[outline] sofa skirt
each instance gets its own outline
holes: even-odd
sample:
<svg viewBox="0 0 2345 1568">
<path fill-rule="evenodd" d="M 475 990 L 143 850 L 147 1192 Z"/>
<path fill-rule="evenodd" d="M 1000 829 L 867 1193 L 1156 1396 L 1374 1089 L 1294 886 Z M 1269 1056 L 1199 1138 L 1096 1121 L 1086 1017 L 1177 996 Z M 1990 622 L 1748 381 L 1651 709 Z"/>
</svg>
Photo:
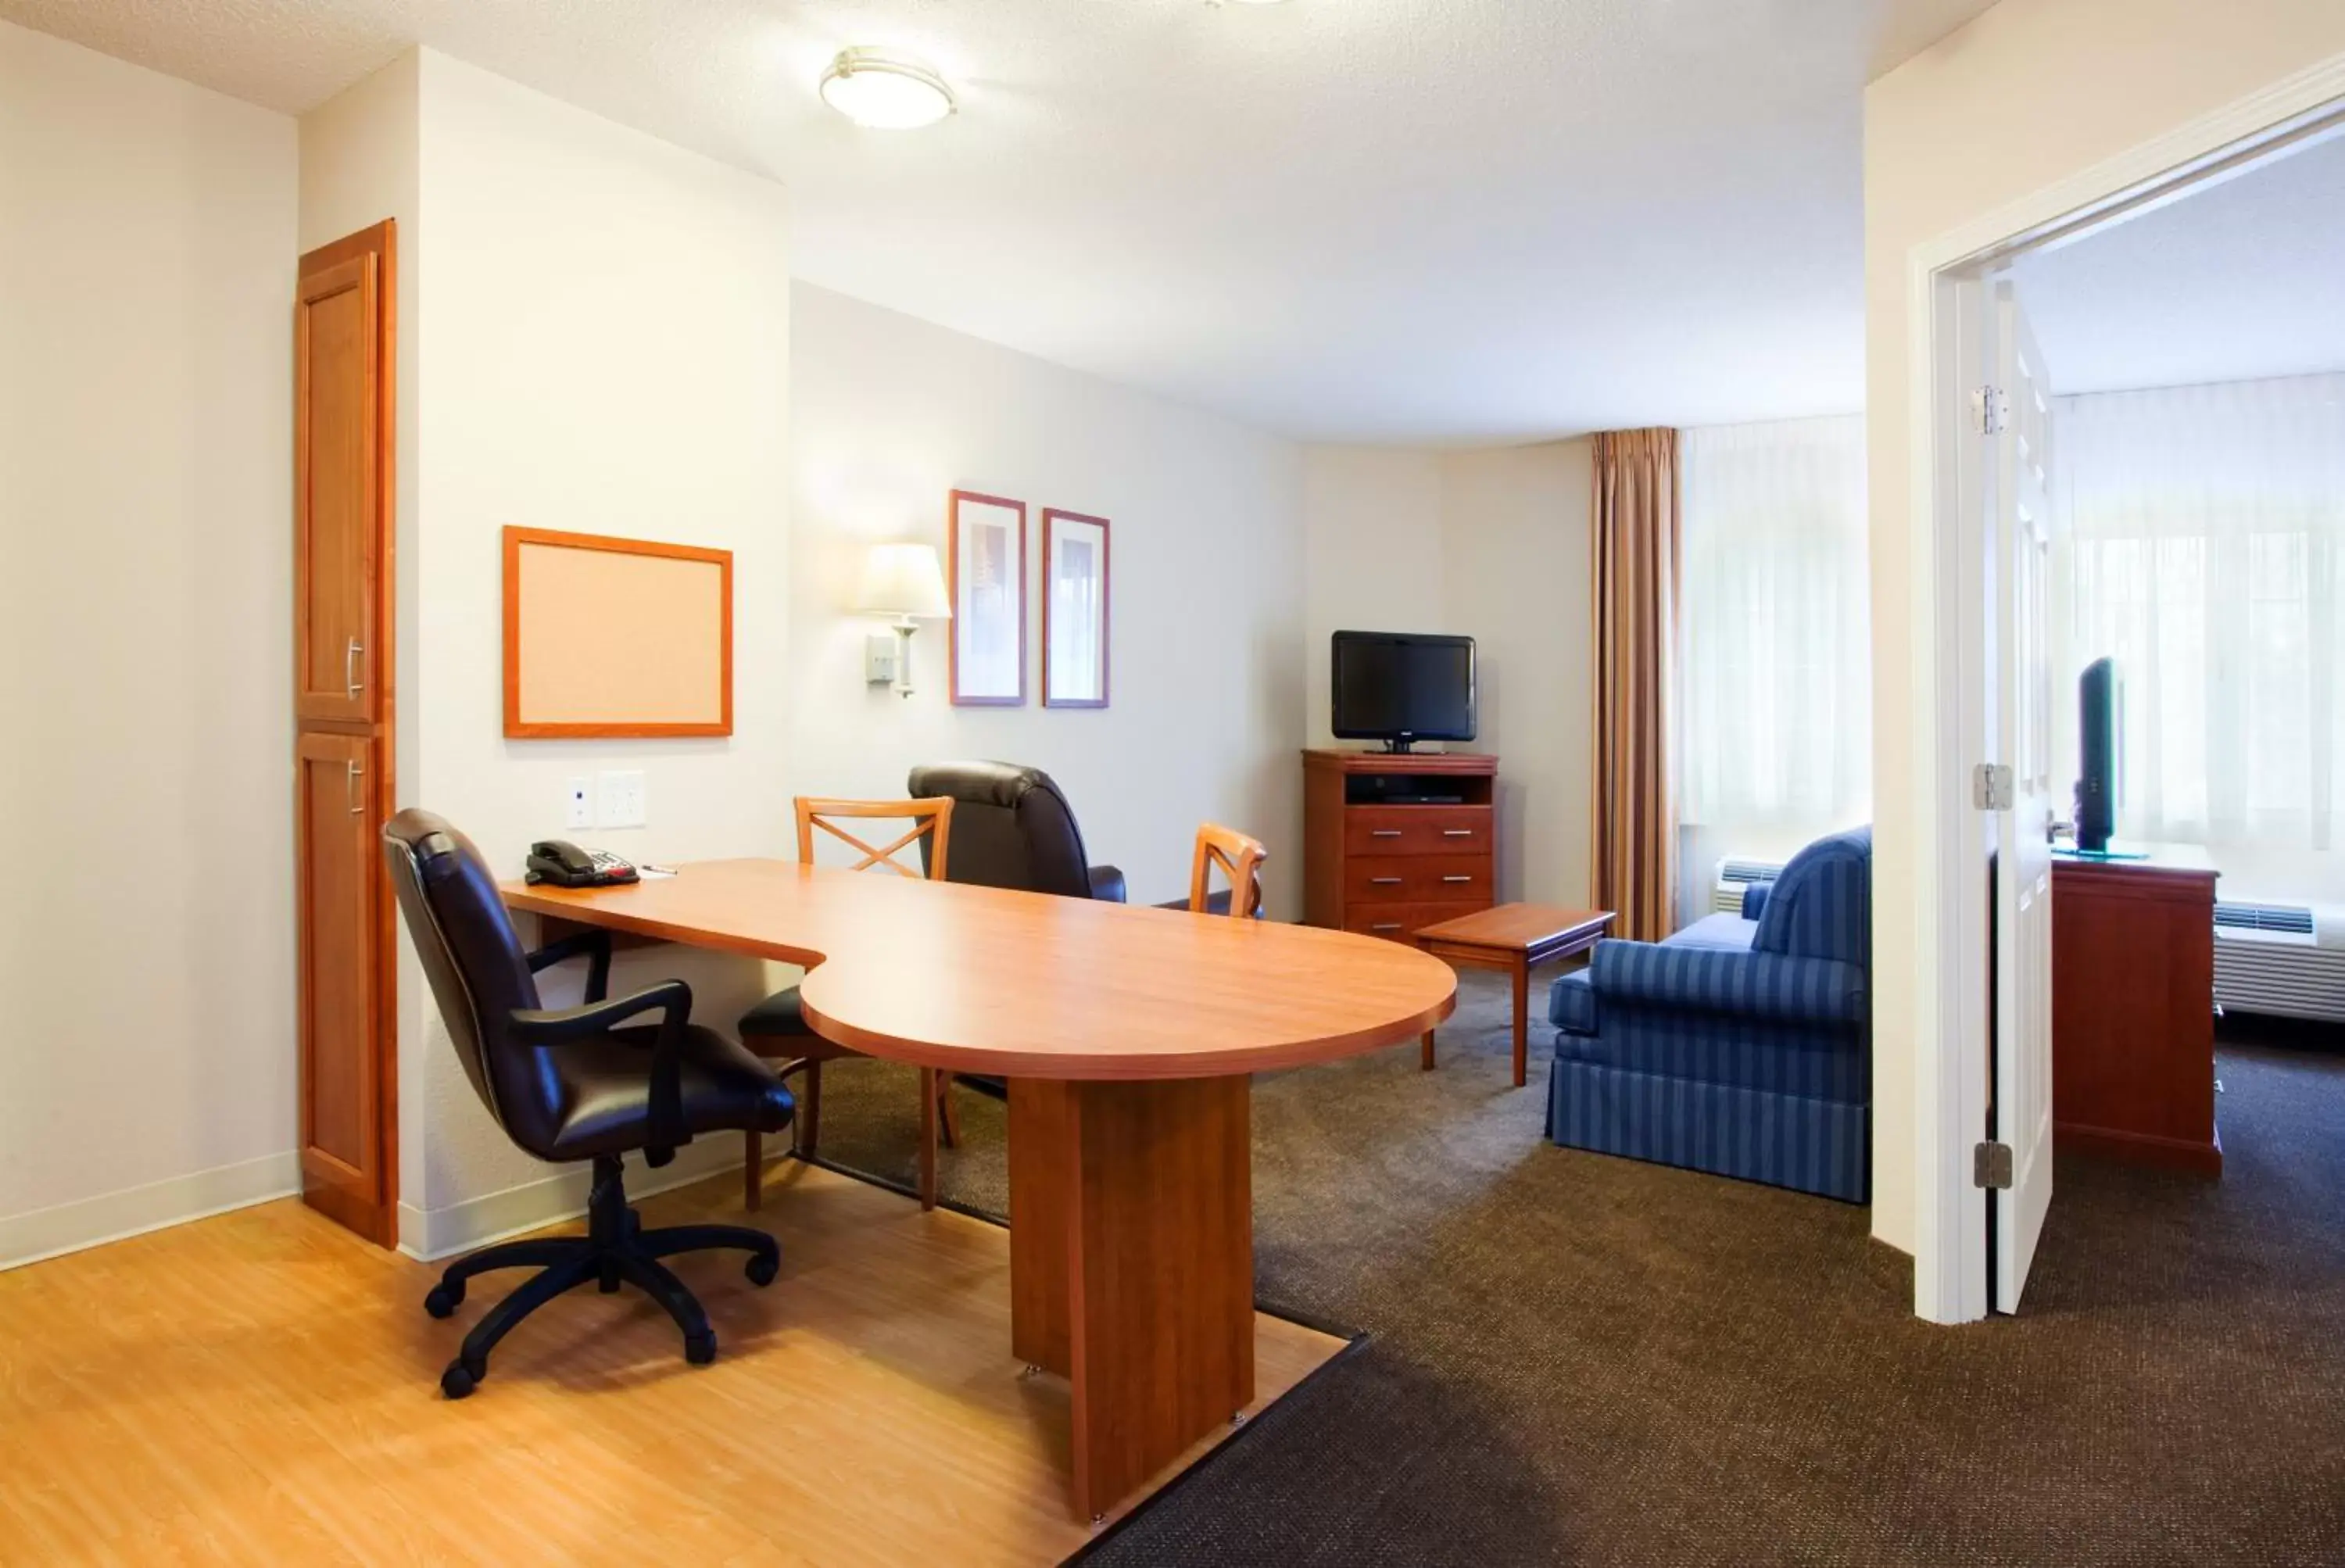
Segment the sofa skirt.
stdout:
<svg viewBox="0 0 2345 1568">
<path fill-rule="evenodd" d="M 1552 1062 L 1547 1135 L 1562 1145 L 1750 1180 L 1858 1203 L 1869 1201 L 1870 1105 L 1802 1097 L 1558 1058 Z"/>
</svg>

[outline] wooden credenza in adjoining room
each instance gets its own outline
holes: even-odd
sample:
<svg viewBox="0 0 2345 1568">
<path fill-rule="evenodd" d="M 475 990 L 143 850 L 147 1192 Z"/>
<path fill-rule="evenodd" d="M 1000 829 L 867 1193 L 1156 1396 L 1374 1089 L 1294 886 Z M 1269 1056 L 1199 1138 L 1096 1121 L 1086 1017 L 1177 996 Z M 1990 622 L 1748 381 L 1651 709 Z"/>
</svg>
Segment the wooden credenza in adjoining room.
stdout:
<svg viewBox="0 0 2345 1568">
<path fill-rule="evenodd" d="M 2220 1176 L 2222 1156 L 2216 1122 L 2213 976 L 2213 921 L 2217 873 L 2199 850 L 2157 846 L 2145 860 L 2089 861 L 2056 858 L 2053 872 L 2053 1022 L 2054 1131 L 2058 1146 L 2102 1156 Z"/>
<path fill-rule="evenodd" d="M 1305 921 L 1310 924 L 1406 942 L 1421 927 L 1491 907 L 1495 900 L 1495 756 L 1449 753 L 1394 754 L 1315 749 L 1305 750 Z"/>
</svg>

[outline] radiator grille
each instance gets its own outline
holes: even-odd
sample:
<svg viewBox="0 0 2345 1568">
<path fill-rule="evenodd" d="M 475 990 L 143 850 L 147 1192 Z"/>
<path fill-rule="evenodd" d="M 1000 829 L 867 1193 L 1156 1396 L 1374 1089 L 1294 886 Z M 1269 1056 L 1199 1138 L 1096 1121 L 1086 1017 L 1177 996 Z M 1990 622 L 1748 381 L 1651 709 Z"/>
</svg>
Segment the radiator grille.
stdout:
<svg viewBox="0 0 2345 1568">
<path fill-rule="evenodd" d="M 2215 907 L 2214 998 L 2227 1011 L 2345 1023 L 2345 949 L 2319 946 L 2315 911 L 2309 906 L 2218 901 Z"/>
</svg>

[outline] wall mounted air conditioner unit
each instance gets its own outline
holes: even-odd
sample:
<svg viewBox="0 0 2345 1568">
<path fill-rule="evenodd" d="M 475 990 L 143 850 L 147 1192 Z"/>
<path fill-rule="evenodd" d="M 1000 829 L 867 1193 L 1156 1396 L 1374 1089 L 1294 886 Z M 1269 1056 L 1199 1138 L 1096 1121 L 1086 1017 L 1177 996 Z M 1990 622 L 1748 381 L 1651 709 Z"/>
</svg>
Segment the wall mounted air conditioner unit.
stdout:
<svg viewBox="0 0 2345 1568">
<path fill-rule="evenodd" d="M 2215 907 L 2214 998 L 2224 1010 L 2345 1023 L 2345 908 L 2218 901 Z"/>
<path fill-rule="evenodd" d="M 1712 912 L 1741 913 L 1743 891 L 1750 883 L 1775 880 L 1783 869 L 1782 864 L 1743 857 L 1729 856 L 1719 860 L 1713 888 Z"/>
</svg>

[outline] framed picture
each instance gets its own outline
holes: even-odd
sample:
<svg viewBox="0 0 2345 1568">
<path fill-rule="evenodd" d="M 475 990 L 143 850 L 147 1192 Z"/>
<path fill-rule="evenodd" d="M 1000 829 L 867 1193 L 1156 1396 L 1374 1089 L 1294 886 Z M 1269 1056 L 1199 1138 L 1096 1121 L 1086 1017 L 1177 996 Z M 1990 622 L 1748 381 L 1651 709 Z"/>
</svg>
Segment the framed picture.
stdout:
<svg viewBox="0 0 2345 1568">
<path fill-rule="evenodd" d="M 1027 515 L 1024 503 L 956 489 L 949 500 L 948 585 L 954 613 L 949 641 L 950 702 L 958 706 L 1021 706 L 1025 700 L 1025 537 Z"/>
<path fill-rule="evenodd" d="M 1047 507 L 1042 514 L 1043 704 L 1050 708 L 1105 708 L 1109 703 L 1109 521 L 1105 519 Z"/>
<path fill-rule="evenodd" d="M 503 530 L 503 733 L 513 738 L 726 737 L 732 733 L 732 555 L 726 551 L 656 542 L 509 526 Z"/>
</svg>

